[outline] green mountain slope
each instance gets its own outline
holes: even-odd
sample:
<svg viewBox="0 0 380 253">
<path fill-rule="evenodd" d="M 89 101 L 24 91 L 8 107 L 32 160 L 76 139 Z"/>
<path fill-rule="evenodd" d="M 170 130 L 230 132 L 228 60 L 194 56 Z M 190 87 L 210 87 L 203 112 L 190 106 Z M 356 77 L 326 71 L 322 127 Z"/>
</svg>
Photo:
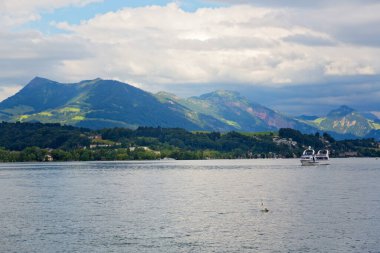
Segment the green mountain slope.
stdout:
<svg viewBox="0 0 380 253">
<path fill-rule="evenodd" d="M 58 83 L 47 79 L 36 77 L 18 93 L 6 99 L 0 103 L 0 119 L 7 120 L 12 119 L 12 116 L 18 115 L 38 113 L 43 111 L 62 106 L 65 104 L 77 94 L 77 87 L 72 85 Z"/>
<path fill-rule="evenodd" d="M 124 83 L 114 81 L 97 79 L 73 84 L 63 84 L 40 78 L 35 78 L 19 92 L 13 96 L 0 103 L 0 119 L 10 121 L 38 121 L 44 123 L 53 122 L 93 128 L 98 128 L 119 126 L 128 127 L 136 127 L 140 125 L 169 127 L 175 125 L 178 127 L 194 130 L 200 128 L 181 113 L 174 110 L 159 101 L 151 94 Z"/>
<path fill-rule="evenodd" d="M 171 94 L 163 92 L 154 95 L 127 84 L 116 81 L 99 79 L 83 81 L 78 83 L 64 84 L 42 78 L 36 77 L 18 93 L 0 103 L 0 120 L 9 121 L 56 123 L 92 128 L 119 127 L 155 126 L 168 127 L 178 127 L 191 130 L 228 131 L 234 130 L 243 131 L 265 131 L 276 130 L 280 128 L 294 128 L 306 132 L 316 131 L 313 127 L 280 114 L 263 106 L 251 102 L 236 92 L 224 91 L 218 91 L 187 99 L 183 99 Z"/>
<path fill-rule="evenodd" d="M 198 97 L 192 97 L 187 99 L 183 99 L 171 94 L 162 92 L 155 95 L 163 102 L 171 104 L 174 106 L 190 109 L 198 123 L 206 128 L 211 128 L 215 130 L 220 130 L 224 131 L 228 130 L 251 131 L 261 131 L 276 130 L 280 128 L 293 128 L 301 130 L 305 132 L 312 132 L 316 130 L 312 127 L 285 116 L 259 104 L 253 103 L 249 101 L 238 93 L 230 91 L 221 90 L 202 95 Z"/>
<path fill-rule="evenodd" d="M 303 120 L 303 122 L 307 123 L 323 131 L 335 132 L 341 134 L 348 134 L 360 137 L 363 137 L 367 135 L 373 130 L 380 129 L 380 125 L 377 121 L 372 118 L 368 118 L 366 114 L 362 114 L 347 106 L 342 106 L 328 113 L 325 117 L 321 117 L 313 120 Z"/>
<path fill-rule="evenodd" d="M 344 106 L 332 111 L 324 117 L 317 118 L 304 116 L 297 119 L 289 117 L 256 103 L 250 101 L 236 92 L 221 90 L 194 97 L 184 99 L 169 93 L 161 92 L 154 95 L 132 86 L 121 82 L 101 79 L 87 80 L 77 83 L 65 84 L 38 77 L 36 77 L 19 92 L 0 103 L 0 121 L 56 123 L 85 127 L 95 129 L 109 127 L 125 127 L 134 128 L 141 126 L 178 127 L 190 130 L 225 131 L 271 131 L 283 128 L 293 128 L 305 133 L 312 133 L 319 130 L 351 137 L 356 136 L 360 137 L 378 135 L 380 128 L 379 120 L 373 115 L 359 113 L 351 108 Z"/>
</svg>

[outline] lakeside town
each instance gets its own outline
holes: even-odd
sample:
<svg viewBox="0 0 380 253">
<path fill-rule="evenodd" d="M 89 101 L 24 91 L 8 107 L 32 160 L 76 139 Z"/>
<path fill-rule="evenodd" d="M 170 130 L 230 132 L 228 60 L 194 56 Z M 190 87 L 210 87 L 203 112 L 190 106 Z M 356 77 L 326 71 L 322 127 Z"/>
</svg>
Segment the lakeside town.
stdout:
<svg viewBox="0 0 380 253">
<path fill-rule="evenodd" d="M 281 129 L 277 132 L 248 133 L 230 132 L 223 133 L 215 132 L 191 132 L 180 128 L 140 127 L 134 130 L 123 128 L 114 128 L 98 130 L 92 130 L 57 124 L 25 123 L 8 123 L 2 122 L 0 126 L 0 162 L 54 161 L 78 161 L 143 160 L 171 159 L 182 160 L 217 159 L 254 159 L 277 158 L 296 158 L 301 156 L 303 150 L 309 146 L 319 149 L 328 149 L 332 157 L 380 157 L 380 143 L 372 139 L 336 140 L 327 133 L 303 134 L 296 130 L 290 129 Z"/>
</svg>

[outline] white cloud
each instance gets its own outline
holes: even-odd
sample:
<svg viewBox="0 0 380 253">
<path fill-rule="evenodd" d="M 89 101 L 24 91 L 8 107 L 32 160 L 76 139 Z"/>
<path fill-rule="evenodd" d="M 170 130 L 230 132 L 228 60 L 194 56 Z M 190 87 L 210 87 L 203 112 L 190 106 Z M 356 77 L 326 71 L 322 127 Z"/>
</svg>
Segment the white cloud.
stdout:
<svg viewBox="0 0 380 253">
<path fill-rule="evenodd" d="M 89 47 L 95 57 L 85 60 L 65 61 L 61 73 L 78 78 L 87 76 L 90 71 L 105 77 L 117 76 L 124 80 L 128 80 L 148 86 L 154 84 L 216 83 L 221 82 L 270 85 L 300 84 L 323 82 L 326 75 L 342 75 L 375 74 L 380 71 L 380 60 L 374 56 L 379 54 L 379 48 L 360 47 L 342 42 L 331 34 L 309 26 L 302 26 L 302 22 L 294 22 L 299 18 L 303 18 L 308 13 L 288 12 L 281 9 L 260 8 L 248 5 L 240 5 L 222 8 L 207 8 L 199 9 L 195 12 L 185 12 L 175 3 L 163 7 L 153 6 L 138 8 L 127 8 L 95 17 L 78 25 L 63 23 L 57 25 L 88 42 Z M 314 16 L 314 9 L 310 11 Z M 331 13 L 330 8 L 326 12 Z"/>
<path fill-rule="evenodd" d="M 16 86 L 12 85 L 10 86 L 8 86 L 0 87 L 0 102 L 9 97 L 13 95 L 19 91 L 23 86 L 19 85 Z"/>
<path fill-rule="evenodd" d="M 39 13 L 45 11 L 53 11 L 54 9 L 61 8 L 67 6 L 84 6 L 91 3 L 96 2 L 100 2 L 104 0 L 100 0 L 43 0 L 0 0 L 0 23 L 2 28 L 10 27 L 32 21 L 34 21 L 40 18 Z"/>
<path fill-rule="evenodd" d="M 55 9 L 67 6 L 84 6 L 91 3 L 97 2 L 101 2 L 104 0 L 53 0 L 55 1 L 48 0 L 16 0 L 18 1 L 10 0 L 2 0 L 0 4 L 1 10 L 8 13 L 15 12 L 30 12 L 47 11 L 51 11 Z"/>
<path fill-rule="evenodd" d="M 209 0 L 207 1 L 215 2 L 233 4 L 252 4 L 252 5 L 282 8 L 318 8 L 330 6 L 334 5 L 335 6 L 339 6 L 347 4 L 366 4 L 377 3 L 379 0 L 333 0 L 335 1 L 327 0 L 310 1 L 300 0 L 280 0 L 282 1 L 276 0 Z"/>
<path fill-rule="evenodd" d="M 73 60 L 84 59 L 90 56 L 86 48 L 86 44 L 79 38 L 75 38 L 74 36 L 58 35 L 52 37 L 48 37 L 38 32 L 32 31 L 25 31 L 16 33 L 12 32 L 0 32 L 0 84 L 15 84 L 13 85 L 25 84 L 35 76 L 42 76 L 58 80 L 64 79 L 61 75 L 60 71 L 65 60 Z"/>
<path fill-rule="evenodd" d="M 325 73 L 328 75 L 338 75 L 336 76 L 343 75 L 341 76 L 348 75 L 374 75 L 375 73 L 374 69 L 370 66 L 361 65 L 350 59 L 339 59 L 341 60 L 334 61 L 328 64 L 325 68 Z"/>
<path fill-rule="evenodd" d="M 185 12 L 176 3 L 165 6 L 149 6 L 137 8 L 125 8 L 118 11 L 98 15 L 77 25 L 65 22 L 54 24 L 59 28 L 68 32 L 68 34 L 46 36 L 38 32 L 12 32 L 7 30 L 0 33 L 0 83 L 23 83 L 37 75 L 65 82 L 76 81 L 98 77 L 116 79 L 131 83 L 149 91 L 156 91 L 166 87 L 175 92 L 179 85 L 191 87 L 195 84 L 214 85 L 218 83 L 240 85 L 284 86 L 306 84 L 329 83 L 331 76 L 339 78 L 347 76 L 375 75 L 380 73 L 380 43 L 376 44 L 376 34 L 380 33 L 377 25 L 367 25 L 379 23 L 380 5 L 368 0 L 364 5 L 356 1 L 341 1 L 335 5 L 323 4 L 323 8 L 300 8 L 295 0 L 291 8 L 285 8 L 281 5 L 261 7 L 253 5 L 236 5 L 220 8 L 203 8 L 193 12 Z M 80 5 L 91 1 L 70 0 L 52 1 L 24 1 L 25 6 L 20 5 L 17 1 L 6 0 L 8 13 L 27 13 L 25 20 L 38 18 L 40 10 L 46 11 L 69 4 Z M 357 39 L 357 34 L 362 34 L 361 39 Z M 351 25 L 356 29 L 348 29 Z"/>
</svg>

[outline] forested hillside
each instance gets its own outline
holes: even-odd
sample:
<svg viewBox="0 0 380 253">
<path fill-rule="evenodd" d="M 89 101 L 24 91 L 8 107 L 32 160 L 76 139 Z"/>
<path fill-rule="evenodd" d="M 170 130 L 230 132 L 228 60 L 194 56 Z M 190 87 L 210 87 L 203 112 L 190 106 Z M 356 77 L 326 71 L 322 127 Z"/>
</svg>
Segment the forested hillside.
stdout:
<svg viewBox="0 0 380 253">
<path fill-rule="evenodd" d="M 277 132 L 248 133 L 232 131 L 227 133 L 211 132 L 191 132 L 180 128 L 140 127 L 135 130 L 124 128 L 113 128 L 98 130 L 93 130 L 55 124 L 27 123 L 10 123 L 2 122 L 0 126 L 0 161 L 6 162 L 17 161 L 39 161 L 50 160 L 61 161 L 84 160 L 135 160 L 171 158 L 176 159 L 212 159 L 225 158 L 229 159 L 244 158 L 288 158 L 299 157 L 304 149 L 311 145 L 315 150 L 326 148 L 332 152 L 332 156 L 380 156 L 377 142 L 372 139 L 365 139 L 336 141 L 328 133 L 318 134 L 305 134 L 293 129 L 281 129 Z"/>
</svg>

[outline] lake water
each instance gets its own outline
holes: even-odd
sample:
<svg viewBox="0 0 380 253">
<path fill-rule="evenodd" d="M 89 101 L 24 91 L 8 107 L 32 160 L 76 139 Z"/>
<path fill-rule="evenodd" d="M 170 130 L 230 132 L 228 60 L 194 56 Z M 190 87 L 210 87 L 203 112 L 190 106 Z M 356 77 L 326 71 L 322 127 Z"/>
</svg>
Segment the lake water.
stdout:
<svg viewBox="0 0 380 253">
<path fill-rule="evenodd" d="M 39 163 L 0 164 L 0 252 L 201 252 L 380 252 L 380 159 L 333 159 L 329 166 L 301 167 L 299 160 L 280 160 L 225 160 L 191 161 L 117 162 Z M 261 212 L 261 201 L 270 212 Z"/>
</svg>

